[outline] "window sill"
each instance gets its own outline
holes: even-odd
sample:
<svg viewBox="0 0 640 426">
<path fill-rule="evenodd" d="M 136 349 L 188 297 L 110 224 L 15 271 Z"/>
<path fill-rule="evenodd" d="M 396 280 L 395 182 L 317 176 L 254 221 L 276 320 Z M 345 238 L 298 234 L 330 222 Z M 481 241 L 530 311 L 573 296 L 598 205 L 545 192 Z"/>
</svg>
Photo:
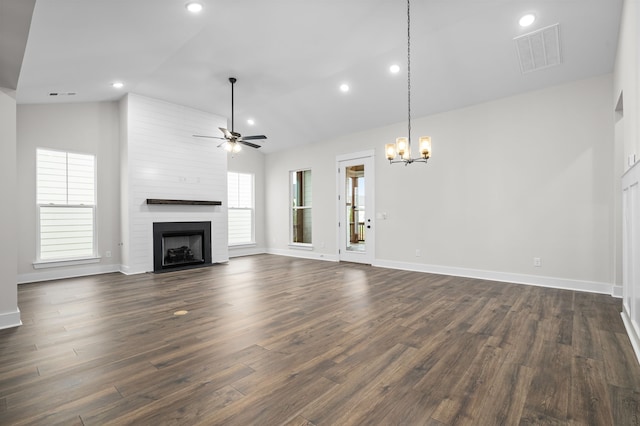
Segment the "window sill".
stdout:
<svg viewBox="0 0 640 426">
<path fill-rule="evenodd" d="M 228 245 L 229 250 L 230 249 L 243 248 L 252 248 L 257 246 L 258 245 L 254 242 L 250 242 L 252 243 L 244 243 L 232 244 Z"/>
<path fill-rule="evenodd" d="M 89 258 L 76 259 L 60 260 L 45 260 L 35 261 L 32 263 L 34 269 L 41 269 L 58 267 L 79 265 L 95 263 L 99 263 L 102 257 L 91 257 Z"/>
<path fill-rule="evenodd" d="M 289 243 L 288 245 L 290 249 L 309 250 L 313 250 L 313 246 L 312 244 L 296 243 Z"/>
</svg>

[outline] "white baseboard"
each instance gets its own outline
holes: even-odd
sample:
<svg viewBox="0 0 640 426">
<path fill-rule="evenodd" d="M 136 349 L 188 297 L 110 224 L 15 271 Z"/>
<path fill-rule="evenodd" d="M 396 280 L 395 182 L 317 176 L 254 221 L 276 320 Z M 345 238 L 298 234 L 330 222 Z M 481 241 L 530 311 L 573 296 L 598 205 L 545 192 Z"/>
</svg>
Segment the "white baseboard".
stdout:
<svg viewBox="0 0 640 426">
<path fill-rule="evenodd" d="M 310 259 L 326 261 L 337 262 L 339 261 L 338 257 L 334 255 L 306 250 L 286 249 L 267 249 L 266 253 L 271 254 L 292 257 Z"/>
<path fill-rule="evenodd" d="M 372 266 L 395 269 L 481 279 L 570 290 L 607 294 L 617 297 L 622 297 L 622 286 L 605 283 L 532 275 L 442 266 L 376 259 Z M 54 268 L 18 275 L 18 284 L 101 274 L 115 272 L 120 272 L 126 275 L 132 275 L 146 271 L 131 271 L 124 265 L 91 265 L 83 267 L 63 268 Z M 336 262 L 340 261 L 337 255 L 304 250 L 247 248 L 246 249 L 230 251 L 230 257 L 234 257 L 266 253 L 291 257 Z M 217 260 L 216 263 L 224 263 Z"/>
<path fill-rule="evenodd" d="M 621 315 L 627 334 L 631 342 L 634 352 L 636 356 L 636 360 L 640 363 L 640 338 L 637 333 L 635 328 L 625 309 L 623 303 L 623 311 Z"/>
<path fill-rule="evenodd" d="M 71 278 L 83 276 L 95 275 L 107 273 L 118 272 L 122 271 L 120 265 L 111 264 L 109 265 L 90 265 L 79 267 L 73 267 L 65 268 L 63 267 L 37 270 L 37 272 L 18 274 L 18 284 L 22 284 L 59 279 Z"/>
<path fill-rule="evenodd" d="M 587 292 L 607 294 L 612 295 L 612 285 L 607 283 L 603 283 L 552 277 L 501 272 L 442 266 L 383 260 L 377 259 L 372 266 L 445 275 L 464 277 L 511 283 L 520 284 Z"/>
<path fill-rule="evenodd" d="M 22 325 L 20 315 L 20 311 L 17 307 L 14 311 L 4 313 L 0 313 L 0 329 L 4 329 L 16 327 Z"/>
<path fill-rule="evenodd" d="M 394 269 L 446 275 L 511 283 L 568 290 L 579 291 L 611 295 L 615 297 L 621 297 L 622 289 L 607 283 L 532 275 L 451 267 L 376 259 L 371 266 Z M 266 253 L 277 255 L 335 262 L 339 261 L 338 256 L 310 251 L 304 251 L 273 249 L 268 249 Z"/>
<path fill-rule="evenodd" d="M 120 265 L 119 272 L 120 272 L 125 275 L 133 275 L 136 273 L 132 272 L 131 273 L 131 269 L 129 266 L 125 265 Z"/>
<path fill-rule="evenodd" d="M 618 284 L 614 284 L 612 287 L 612 296 L 616 298 L 622 298 L 623 296 L 623 289 L 622 285 Z"/>
</svg>

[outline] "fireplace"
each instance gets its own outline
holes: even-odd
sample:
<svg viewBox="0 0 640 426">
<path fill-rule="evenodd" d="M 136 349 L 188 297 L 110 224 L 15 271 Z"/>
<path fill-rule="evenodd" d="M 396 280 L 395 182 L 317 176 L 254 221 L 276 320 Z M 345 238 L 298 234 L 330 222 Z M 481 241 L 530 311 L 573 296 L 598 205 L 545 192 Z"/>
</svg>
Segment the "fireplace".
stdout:
<svg viewBox="0 0 640 426">
<path fill-rule="evenodd" d="M 211 222 L 154 222 L 153 230 L 154 272 L 162 272 L 206 266 L 212 265 L 211 244 Z"/>
</svg>

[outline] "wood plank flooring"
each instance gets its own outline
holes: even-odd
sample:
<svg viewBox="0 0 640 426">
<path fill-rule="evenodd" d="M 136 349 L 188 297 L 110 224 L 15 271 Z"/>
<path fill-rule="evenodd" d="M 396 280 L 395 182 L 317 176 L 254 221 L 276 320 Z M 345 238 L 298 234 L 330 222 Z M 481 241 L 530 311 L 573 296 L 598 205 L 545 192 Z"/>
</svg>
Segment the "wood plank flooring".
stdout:
<svg viewBox="0 0 640 426">
<path fill-rule="evenodd" d="M 640 370 L 620 319 L 621 301 L 608 296 L 385 269 L 346 263 L 334 263 L 267 255 L 231 259 L 229 264 L 187 271 L 129 276 L 110 274 L 19 286 L 19 302 L 24 326 L 0 332 L 0 425 L 7 425 L 480 425 L 640 425 Z M 177 310 L 188 310 L 185 316 L 173 315 Z"/>
</svg>

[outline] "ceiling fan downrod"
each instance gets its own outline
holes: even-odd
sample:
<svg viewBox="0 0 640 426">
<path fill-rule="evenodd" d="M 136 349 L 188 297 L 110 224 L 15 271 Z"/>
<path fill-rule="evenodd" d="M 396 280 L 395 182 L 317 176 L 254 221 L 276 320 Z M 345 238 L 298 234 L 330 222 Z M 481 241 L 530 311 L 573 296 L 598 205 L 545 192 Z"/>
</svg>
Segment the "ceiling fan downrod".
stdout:
<svg viewBox="0 0 640 426">
<path fill-rule="evenodd" d="M 231 133 L 235 135 L 234 128 L 234 84 L 236 83 L 237 79 L 233 77 L 230 77 L 229 80 L 232 86 L 231 85 L 232 97 L 231 103 L 232 109 L 231 116 L 232 126 Z"/>
</svg>

